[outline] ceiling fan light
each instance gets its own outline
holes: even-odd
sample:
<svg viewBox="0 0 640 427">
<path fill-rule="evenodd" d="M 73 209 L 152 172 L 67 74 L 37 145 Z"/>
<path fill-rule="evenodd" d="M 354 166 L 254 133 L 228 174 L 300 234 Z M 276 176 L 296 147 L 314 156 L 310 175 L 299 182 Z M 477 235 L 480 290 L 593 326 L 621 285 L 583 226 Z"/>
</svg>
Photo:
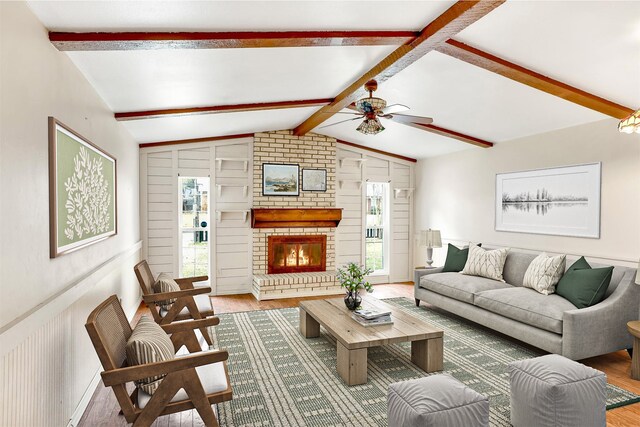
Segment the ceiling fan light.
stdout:
<svg viewBox="0 0 640 427">
<path fill-rule="evenodd" d="M 380 98 L 374 97 L 366 97 L 368 98 L 363 98 L 356 101 L 355 105 L 357 110 L 364 113 L 369 111 L 369 106 L 375 111 L 385 108 L 387 104 L 385 100 Z"/>
<path fill-rule="evenodd" d="M 379 133 L 386 129 L 384 127 L 381 123 L 377 118 L 373 119 L 366 119 L 360 124 L 356 130 L 364 134 L 370 135 L 374 135 Z"/>
<path fill-rule="evenodd" d="M 620 132 L 630 134 L 634 132 L 640 133 L 640 108 L 626 118 L 619 122 L 618 129 Z"/>
</svg>

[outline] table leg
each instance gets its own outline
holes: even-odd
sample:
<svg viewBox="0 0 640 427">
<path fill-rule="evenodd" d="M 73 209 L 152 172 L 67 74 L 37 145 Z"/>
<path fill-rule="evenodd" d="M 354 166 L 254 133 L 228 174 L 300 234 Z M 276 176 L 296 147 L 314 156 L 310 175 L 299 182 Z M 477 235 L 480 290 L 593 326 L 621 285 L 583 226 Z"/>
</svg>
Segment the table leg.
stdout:
<svg viewBox="0 0 640 427">
<path fill-rule="evenodd" d="M 350 350 L 338 341 L 337 344 L 337 371 L 345 383 L 350 386 L 364 384 L 367 382 L 367 349 L 365 348 Z"/>
<path fill-rule="evenodd" d="M 434 338 L 432 339 L 420 340 L 411 342 L 411 358 L 412 362 L 428 373 L 443 370 L 443 338 Z"/>
<path fill-rule="evenodd" d="M 301 308 L 299 309 L 300 315 L 299 326 L 301 334 L 306 338 L 314 338 L 320 336 L 320 324 L 311 316 L 305 311 Z"/>
<path fill-rule="evenodd" d="M 640 337 L 634 337 L 633 348 L 633 354 L 631 368 L 631 378 L 635 380 L 640 380 Z"/>
</svg>

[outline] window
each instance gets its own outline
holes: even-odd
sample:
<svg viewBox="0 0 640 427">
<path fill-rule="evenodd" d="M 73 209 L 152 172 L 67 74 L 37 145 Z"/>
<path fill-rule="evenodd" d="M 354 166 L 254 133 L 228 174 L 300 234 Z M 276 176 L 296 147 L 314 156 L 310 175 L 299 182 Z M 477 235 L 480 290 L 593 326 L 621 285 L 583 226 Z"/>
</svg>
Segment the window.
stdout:
<svg viewBox="0 0 640 427">
<path fill-rule="evenodd" d="M 366 191 L 366 218 L 365 222 L 366 226 L 365 237 L 365 266 L 374 270 L 372 274 L 388 274 L 389 246 L 389 183 L 373 182 L 367 182 Z"/>
<path fill-rule="evenodd" d="M 210 179 L 206 177 L 179 177 L 180 201 L 179 224 L 179 238 L 180 242 L 179 267 L 180 277 L 209 275 L 209 230 L 210 216 L 209 211 Z"/>
</svg>

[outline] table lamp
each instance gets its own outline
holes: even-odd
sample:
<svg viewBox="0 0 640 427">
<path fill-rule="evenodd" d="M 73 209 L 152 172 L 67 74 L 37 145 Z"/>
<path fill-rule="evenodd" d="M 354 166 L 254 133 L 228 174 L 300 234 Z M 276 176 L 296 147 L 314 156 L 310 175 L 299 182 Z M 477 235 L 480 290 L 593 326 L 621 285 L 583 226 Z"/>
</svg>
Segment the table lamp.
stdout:
<svg viewBox="0 0 640 427">
<path fill-rule="evenodd" d="M 427 229 L 429 230 L 421 230 L 421 244 L 427 247 L 427 253 L 426 268 L 432 268 L 433 260 L 432 258 L 433 254 L 433 248 L 441 248 L 442 246 L 441 235 L 439 230 Z"/>
</svg>

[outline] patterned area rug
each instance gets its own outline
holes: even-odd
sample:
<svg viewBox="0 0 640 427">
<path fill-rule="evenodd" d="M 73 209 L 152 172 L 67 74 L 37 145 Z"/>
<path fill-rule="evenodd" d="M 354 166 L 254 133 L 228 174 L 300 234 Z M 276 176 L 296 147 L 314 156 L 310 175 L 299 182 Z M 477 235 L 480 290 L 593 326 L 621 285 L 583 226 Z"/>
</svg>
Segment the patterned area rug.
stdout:
<svg viewBox="0 0 640 427">
<path fill-rule="evenodd" d="M 355 426 L 386 426 L 386 400 L 388 385 L 394 382 L 422 377 L 428 375 L 410 362 L 410 344 L 406 343 L 368 349 L 368 383 L 360 386 L 346 386 L 336 372 L 336 341 L 321 328 L 320 338 L 304 339 L 298 331 L 299 311 L 295 308 L 226 314 L 220 315 L 221 323 L 213 329 L 220 347 L 229 350 L 229 366 L 234 395 L 232 401 L 218 405 L 220 426 Z M 509 426 L 509 382 L 507 364 L 512 361 L 536 357 L 542 355 L 465 321 L 449 316 L 438 311 L 415 307 L 414 301 L 404 298 L 393 298 L 386 301 L 430 322 L 444 330 L 444 371 L 490 399 L 491 426 Z M 608 409 L 640 401 L 640 396 L 612 385 L 608 385 Z"/>
</svg>

